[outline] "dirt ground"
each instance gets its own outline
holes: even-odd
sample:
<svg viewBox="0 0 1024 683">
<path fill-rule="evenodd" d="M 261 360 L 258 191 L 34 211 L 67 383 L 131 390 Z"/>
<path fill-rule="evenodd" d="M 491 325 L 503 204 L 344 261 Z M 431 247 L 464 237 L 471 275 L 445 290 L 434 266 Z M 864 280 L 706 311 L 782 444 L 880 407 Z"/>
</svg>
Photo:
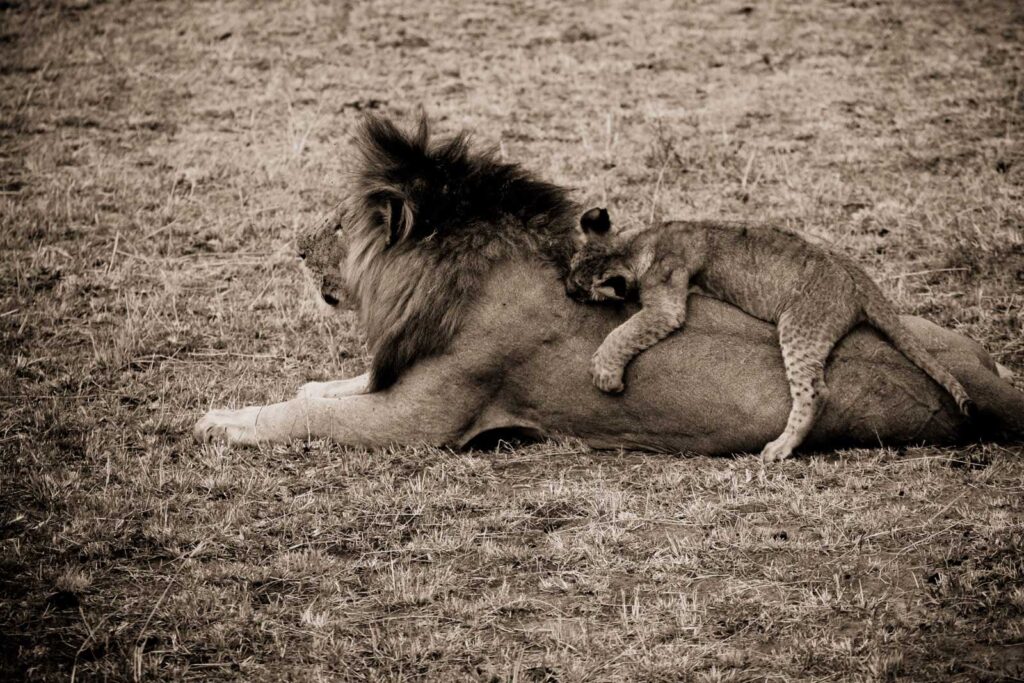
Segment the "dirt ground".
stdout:
<svg viewBox="0 0 1024 683">
<path fill-rule="evenodd" d="M 570 440 L 488 453 L 412 448 L 370 453 L 324 443 L 233 450 L 195 445 L 189 428 L 206 409 L 280 400 L 305 381 L 356 375 L 367 363 L 354 315 L 328 316 L 310 299 L 294 254 L 294 236 L 343 192 L 354 128 L 367 111 L 410 122 L 424 109 L 442 134 L 470 128 L 477 143 L 573 189 L 581 203 L 607 205 L 627 224 L 663 217 L 714 217 L 775 222 L 857 257 L 900 307 L 972 336 L 1024 381 L 1024 5 L 1017 2 L 838 2 L 401 2 L 12 2 L 0 4 L 0 678 L 42 680 L 480 680 L 484 681 L 1019 680 L 1024 677 L 1024 451 L 1019 447 L 867 449 L 803 455 L 764 471 L 755 459 L 593 452 Z"/>
</svg>

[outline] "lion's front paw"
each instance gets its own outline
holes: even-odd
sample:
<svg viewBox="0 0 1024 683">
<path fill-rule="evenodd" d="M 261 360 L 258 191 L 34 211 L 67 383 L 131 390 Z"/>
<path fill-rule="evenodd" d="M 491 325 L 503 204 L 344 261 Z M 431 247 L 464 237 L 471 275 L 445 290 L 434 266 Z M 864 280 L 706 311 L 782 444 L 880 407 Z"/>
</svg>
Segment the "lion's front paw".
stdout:
<svg viewBox="0 0 1024 683">
<path fill-rule="evenodd" d="M 324 382 L 309 382 L 301 386 L 298 391 L 296 397 L 300 399 L 340 399 L 363 394 L 368 392 L 368 375 L 362 375 L 354 378 Z"/>
<path fill-rule="evenodd" d="M 793 448 L 787 435 L 784 434 L 773 441 L 766 444 L 761 453 L 761 460 L 765 463 L 770 463 L 784 460 L 792 454 Z"/>
<path fill-rule="evenodd" d="M 311 381 L 300 386 L 296 394 L 296 398 L 303 398 L 307 399 L 320 398 L 331 398 L 328 395 L 331 383 L 329 382 L 321 382 Z"/>
<path fill-rule="evenodd" d="M 623 368 L 607 361 L 599 354 L 595 354 L 592 359 L 591 368 L 591 372 L 594 384 L 602 391 L 608 393 L 620 393 L 624 391 L 623 376 Z"/>
<path fill-rule="evenodd" d="M 256 430 L 257 419 L 261 408 L 257 405 L 235 410 L 220 409 L 210 411 L 199 420 L 193 431 L 197 440 L 205 443 L 213 441 L 223 441 L 229 444 L 248 445 L 257 443 Z"/>
</svg>

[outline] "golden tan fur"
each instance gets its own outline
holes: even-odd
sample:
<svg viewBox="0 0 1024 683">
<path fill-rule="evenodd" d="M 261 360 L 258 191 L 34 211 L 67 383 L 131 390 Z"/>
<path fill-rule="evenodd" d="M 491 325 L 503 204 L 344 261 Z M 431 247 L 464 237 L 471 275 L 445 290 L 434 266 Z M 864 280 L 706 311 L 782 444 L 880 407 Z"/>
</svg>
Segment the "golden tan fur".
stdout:
<svg viewBox="0 0 1024 683">
<path fill-rule="evenodd" d="M 581 218 L 582 237 L 567 278 L 567 290 L 578 298 L 599 301 L 637 293 L 644 308 L 610 333 L 592 357 L 593 382 L 604 392 L 623 392 L 622 376 L 626 366 L 635 356 L 685 325 L 686 304 L 691 284 L 759 319 L 776 324 L 793 403 L 784 432 L 764 447 L 762 454 L 766 461 L 785 459 L 805 439 L 826 401 L 825 365 L 836 343 L 861 321 L 868 322 L 886 334 L 898 349 L 954 397 L 966 416 L 974 405 L 963 387 L 900 322 L 893 308 L 873 281 L 853 261 L 814 246 L 795 235 L 768 227 L 754 227 L 707 222 L 674 222 L 621 235 L 613 234 L 606 210 L 594 208 Z"/>
</svg>

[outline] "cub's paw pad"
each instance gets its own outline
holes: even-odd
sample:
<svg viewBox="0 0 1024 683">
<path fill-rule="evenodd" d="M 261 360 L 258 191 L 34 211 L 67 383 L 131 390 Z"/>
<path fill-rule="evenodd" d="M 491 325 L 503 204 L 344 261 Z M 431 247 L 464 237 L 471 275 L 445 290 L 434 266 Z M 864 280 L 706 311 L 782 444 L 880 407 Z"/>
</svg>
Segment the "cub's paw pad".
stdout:
<svg viewBox="0 0 1024 683">
<path fill-rule="evenodd" d="M 602 391 L 608 393 L 620 393 L 624 390 L 623 377 L 624 368 L 606 357 L 600 348 L 591 358 L 590 369 L 594 384 Z"/>
<path fill-rule="evenodd" d="M 763 463 L 769 463 L 782 461 L 790 456 L 792 452 L 792 448 L 784 439 L 780 438 L 768 443 L 761 451 L 761 459 Z"/>
<path fill-rule="evenodd" d="M 593 372 L 593 383 L 602 391 L 608 393 L 620 393 L 624 391 L 624 387 L 621 371 L 609 370 L 599 370 L 595 369 Z"/>
<path fill-rule="evenodd" d="M 229 410 L 223 409 L 210 411 L 199 420 L 195 426 L 193 432 L 196 439 L 202 443 L 217 442 L 224 442 L 228 444 L 248 445 L 256 443 L 256 423 L 260 409 L 259 405 L 236 410 Z"/>
</svg>

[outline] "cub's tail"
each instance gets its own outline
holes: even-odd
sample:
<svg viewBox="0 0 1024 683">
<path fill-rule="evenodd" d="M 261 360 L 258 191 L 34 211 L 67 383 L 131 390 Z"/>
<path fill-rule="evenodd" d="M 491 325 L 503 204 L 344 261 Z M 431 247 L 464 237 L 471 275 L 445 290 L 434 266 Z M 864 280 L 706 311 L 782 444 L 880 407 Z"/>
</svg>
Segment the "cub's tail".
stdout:
<svg viewBox="0 0 1024 683">
<path fill-rule="evenodd" d="M 962 414 L 969 418 L 975 417 L 977 413 L 976 406 L 961 383 L 929 352 L 912 332 L 903 325 L 895 311 L 883 297 L 865 305 L 864 313 L 868 322 L 884 333 L 898 350 L 939 384 L 954 398 Z"/>
</svg>

